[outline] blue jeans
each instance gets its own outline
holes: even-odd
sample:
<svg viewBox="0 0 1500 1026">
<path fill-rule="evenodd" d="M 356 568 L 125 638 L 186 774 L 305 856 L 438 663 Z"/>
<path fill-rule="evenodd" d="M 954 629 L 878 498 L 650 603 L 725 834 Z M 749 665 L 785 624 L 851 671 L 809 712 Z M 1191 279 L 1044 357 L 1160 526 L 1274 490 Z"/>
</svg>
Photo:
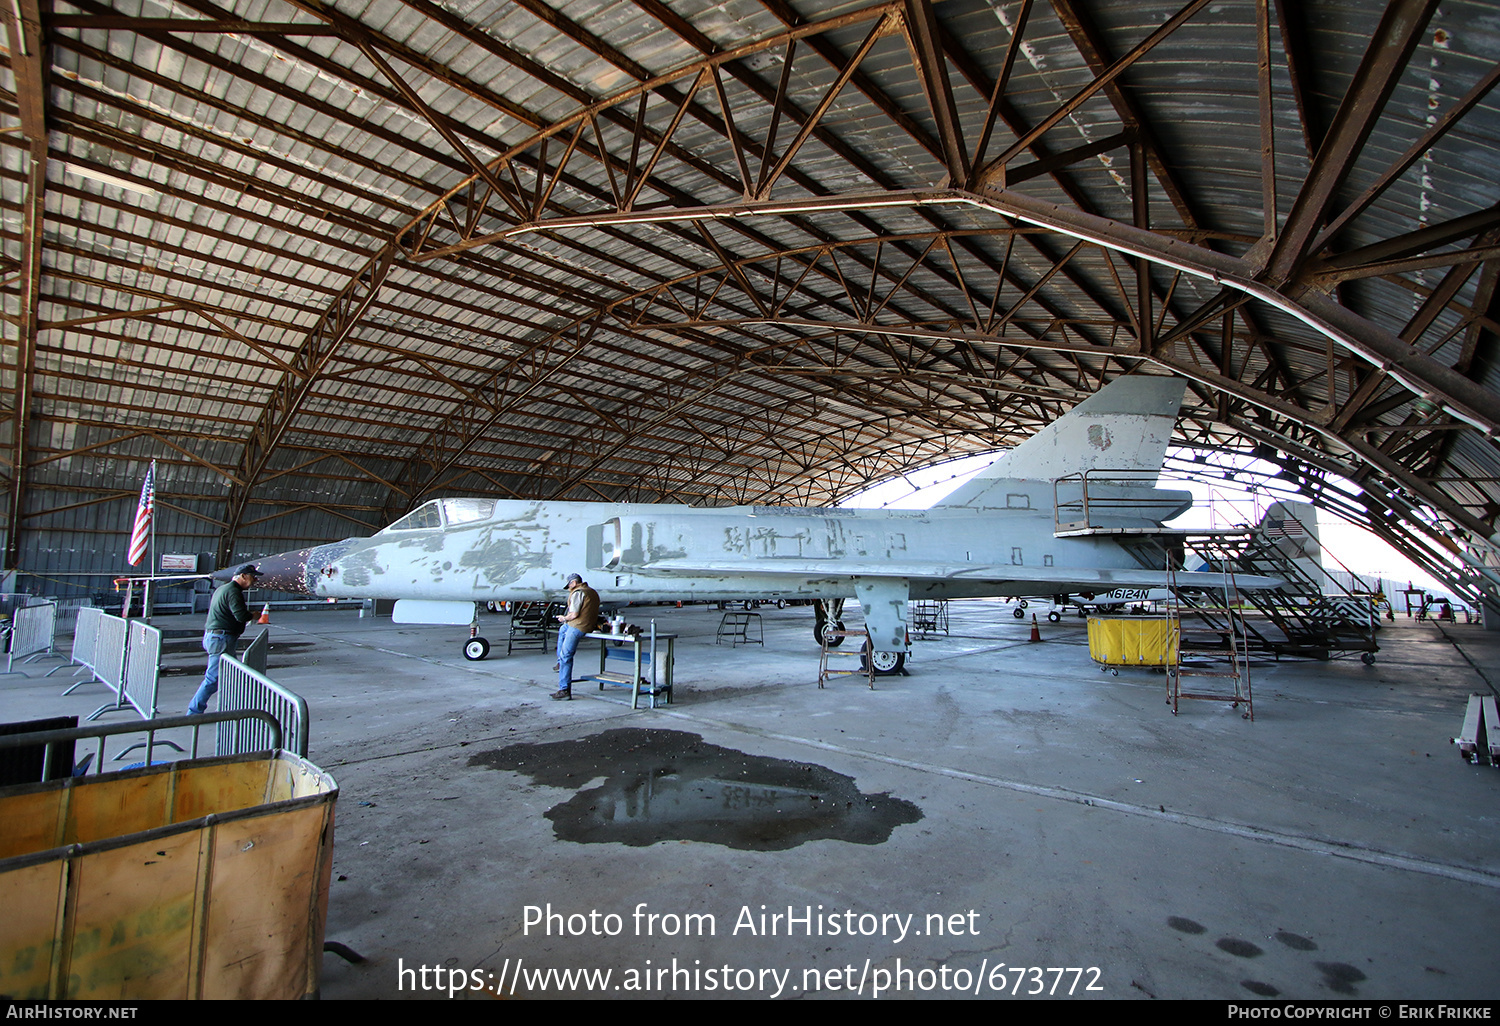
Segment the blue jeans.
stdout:
<svg viewBox="0 0 1500 1026">
<path fill-rule="evenodd" d="M 564 623 L 559 629 L 557 641 L 557 651 L 559 672 L 558 687 L 559 691 L 570 691 L 573 660 L 580 641 L 585 633 Z"/>
<path fill-rule="evenodd" d="M 234 656 L 239 639 L 222 630 L 208 630 L 203 634 L 202 646 L 208 657 L 207 667 L 201 685 L 193 697 L 187 709 L 189 715 L 204 714 L 208 702 L 217 691 L 220 668 L 220 654 Z"/>
</svg>

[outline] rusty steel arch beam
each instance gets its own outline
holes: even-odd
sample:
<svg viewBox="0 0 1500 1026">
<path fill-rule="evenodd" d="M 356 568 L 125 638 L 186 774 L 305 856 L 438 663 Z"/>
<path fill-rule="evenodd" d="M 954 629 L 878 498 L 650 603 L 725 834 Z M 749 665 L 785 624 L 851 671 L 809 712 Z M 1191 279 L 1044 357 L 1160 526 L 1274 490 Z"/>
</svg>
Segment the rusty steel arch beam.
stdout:
<svg viewBox="0 0 1500 1026">
<path fill-rule="evenodd" d="M 1500 418 L 1495 412 L 1493 395 L 1477 383 L 1414 349 L 1389 332 L 1322 295 L 1292 285 L 1279 289 L 1258 280 L 1254 263 L 1164 234 L 1069 209 L 1008 190 L 931 189 L 807 199 L 734 204 L 667 211 L 602 213 L 521 225 L 500 234 L 507 238 L 534 232 L 603 227 L 611 225 L 771 217 L 816 210 L 847 210 L 954 205 L 965 205 L 1021 221 L 1219 284 L 1276 308 L 1307 325 L 1310 329 L 1401 381 L 1415 396 L 1437 393 L 1454 414 L 1492 438 L 1500 437 Z"/>
<path fill-rule="evenodd" d="M 1255 264 L 1166 234 L 1075 211 L 1007 190 L 968 191 L 949 189 L 867 194 L 809 200 L 770 201 L 678 210 L 609 213 L 554 220 L 515 229 L 516 233 L 587 229 L 626 222 L 703 220 L 776 216 L 813 209 L 843 209 L 906 205 L 968 205 L 1207 280 L 1282 311 L 1406 388 L 1414 398 L 1428 397 L 1487 438 L 1500 438 L 1500 423 L 1492 394 L 1480 384 L 1413 348 L 1399 337 L 1321 295 L 1294 284 L 1279 290 L 1258 279 Z M 1394 483 L 1420 496 L 1482 539 L 1486 526 L 1376 447 L 1337 433 L 1316 413 L 1283 401 L 1268 391 L 1251 388 L 1236 379 L 1163 354 L 1113 353 L 1093 346 L 1011 338 L 988 339 L 996 345 L 1141 357 L 1284 416 L 1359 454 Z M 765 316 L 677 325 L 683 328 L 735 324 L 831 331 L 910 334 L 926 328 L 853 323 L 841 325 Z M 644 299 L 649 293 L 638 293 L 590 313 L 556 334 L 605 321 L 606 314 Z M 501 415 L 501 410 L 452 453 L 430 481 L 444 475 Z M 975 336 L 930 331 L 930 338 L 973 343 Z M 668 323 L 635 324 L 636 329 L 668 330 Z M 743 262 L 766 262 L 771 256 L 760 254 Z M 706 276 L 727 271 L 722 267 L 702 271 Z"/>
<path fill-rule="evenodd" d="M 353 332 L 378 295 L 396 259 L 421 255 L 420 247 L 438 219 L 446 215 L 455 223 L 448 204 L 467 194 L 471 200 L 484 188 L 481 207 L 495 197 L 503 200 L 511 218 L 527 212 L 499 181 L 499 170 L 557 134 L 573 131 L 568 153 L 587 151 L 588 147 L 579 145 L 583 127 L 626 98 L 642 97 L 689 76 L 700 77 L 707 70 L 792 40 L 871 20 L 884 23 L 902 8 L 900 0 L 889 2 L 802 25 L 644 81 L 618 95 L 583 107 L 567 118 L 548 124 L 534 118 L 535 133 L 488 163 L 478 164 L 460 143 L 456 146 L 475 168 L 472 174 L 402 227 L 349 282 L 299 346 L 293 361 L 296 369 L 277 383 L 247 436 L 240 461 L 229 480 L 225 521 L 218 548 L 219 562 L 227 564 L 252 494 L 274 451 L 297 416 L 325 366 Z M 355 45 L 370 51 L 394 45 L 317 6 L 303 3 L 303 9 L 329 23 Z M 554 186 L 568 164 L 565 156 L 552 171 Z M 596 157 L 607 164 L 613 157 L 601 149 Z M 669 142 L 669 135 L 657 139 L 658 150 Z M 545 176 L 549 169 L 539 160 L 538 175 Z M 415 230 L 418 242 L 415 251 L 410 245 Z M 541 201 L 529 212 L 540 215 Z"/>
<path fill-rule="evenodd" d="M 275 450 L 298 415 L 319 374 L 358 325 L 389 276 L 396 254 L 395 246 L 389 244 L 376 253 L 350 281 L 304 339 L 290 361 L 293 368 L 278 381 L 248 434 L 241 457 L 229 482 L 226 518 L 217 553 L 219 565 L 227 565 L 233 558 L 233 545 L 255 486 Z"/>
<path fill-rule="evenodd" d="M 872 210 L 887 206 L 926 210 L 946 204 L 966 205 L 1183 274 L 1211 280 L 1232 291 L 1276 307 L 1419 398 L 1434 397 L 1450 412 L 1491 440 L 1497 436 L 1493 394 L 1394 335 L 1310 289 L 1301 271 L 1284 282 L 1258 280 L 1258 268 L 1248 259 L 1230 257 L 1197 240 L 1130 225 L 1051 204 L 1006 189 L 929 189 L 703 206 L 676 204 L 676 209 L 632 210 L 640 183 L 615 192 L 616 209 L 574 216 L 546 217 L 542 200 L 524 209 L 492 187 L 493 170 L 557 135 L 574 152 L 584 152 L 585 126 L 627 97 L 644 97 L 652 90 L 688 77 L 707 93 L 707 74 L 730 60 L 824 31 L 829 21 L 801 26 L 673 70 L 578 111 L 517 144 L 494 160 L 489 176 L 477 174 L 460 184 L 397 233 L 395 244 L 409 260 L 436 259 L 529 233 L 565 233 L 648 223 L 735 221 L 743 223 L 758 217 L 792 218 L 815 211 Z M 245 452 L 250 463 L 231 485 L 240 513 L 281 434 L 257 430 Z M 1171 354 L 1116 351 L 1113 347 L 1006 339 L 1001 345 L 1097 354 L 1108 359 L 1150 359 L 1170 367 Z M 279 391 L 267 408 L 271 421 L 289 425 L 327 360 L 295 381 L 292 398 L 283 401 Z M 735 275 L 746 300 L 758 301 L 740 268 L 774 258 L 776 253 L 737 257 L 726 251 L 717 253 L 718 265 L 695 273 Z M 595 308 L 547 337 L 555 341 L 572 329 L 580 351 L 590 343 L 584 330 L 618 332 L 601 309 Z M 481 426 L 468 441 L 446 448 L 438 471 L 428 478 L 426 488 L 459 465 L 466 451 L 484 432 Z M 1320 411 L 1293 405 L 1300 423 L 1343 445 L 1347 440 L 1320 420 Z M 549 194 L 562 175 L 566 157 L 552 168 L 540 160 L 537 195 Z M 828 325 L 784 316 L 769 316 L 757 322 L 806 333 Z M 901 11 L 904 5 L 884 4 L 847 15 L 850 25 Z M 1215 388 L 1230 381 L 1266 406 L 1275 394 L 1221 373 Z M 347 336 L 361 313 L 347 322 L 333 310 L 326 337 Z M 623 162 L 602 146 L 592 156 L 608 171 Z M 1413 488 L 1420 483 L 1397 462 L 1378 450 L 1392 473 L 1405 474 Z M 490 198 L 506 202 L 499 219 L 483 220 Z M 671 131 L 648 140 L 659 154 L 670 140 Z M 731 123 L 725 136 L 743 158 Z M 848 325 L 845 331 L 877 333 L 868 325 Z M 720 319 L 717 324 L 751 325 L 750 319 Z M 952 332 L 944 341 L 963 344 L 967 337 Z M 546 386 L 544 376 L 528 382 L 532 391 Z M 502 403 L 485 426 L 495 423 L 506 411 Z M 937 52 L 930 42 L 922 48 L 929 61 Z M 1464 513 L 1447 502 L 1446 510 L 1459 517 Z M 702 320 L 681 326 L 690 329 L 710 323 Z M 925 9 L 925 5 L 905 5 L 905 11 Z M 677 124 L 692 95 L 678 109 Z M 854 244 L 877 245 L 873 237 Z M 226 533 L 226 548 L 233 536 L 233 526 Z M 479 195 L 488 184 L 494 196 Z M 642 128 L 636 140 L 648 139 Z M 636 172 L 633 158 L 626 171 Z"/>
<path fill-rule="evenodd" d="M 15 353 L 10 414 L 12 429 L 9 447 L 10 479 L 8 493 L 4 563 L 6 569 L 17 567 L 20 548 L 21 521 L 25 511 L 27 468 L 31 447 L 31 422 L 33 414 L 33 379 L 40 322 L 41 282 L 43 271 L 43 237 L 48 149 L 46 49 L 38 0 L 15 0 L 5 22 L 22 134 L 29 146 L 22 215 L 22 244 L 17 308 L 13 321 Z"/>
</svg>

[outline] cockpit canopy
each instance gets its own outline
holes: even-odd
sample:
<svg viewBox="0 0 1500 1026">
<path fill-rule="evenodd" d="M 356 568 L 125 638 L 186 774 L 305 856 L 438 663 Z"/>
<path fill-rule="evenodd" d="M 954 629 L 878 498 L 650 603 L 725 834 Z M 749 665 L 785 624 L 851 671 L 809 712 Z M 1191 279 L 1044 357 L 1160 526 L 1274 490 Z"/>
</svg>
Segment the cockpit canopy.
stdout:
<svg viewBox="0 0 1500 1026">
<path fill-rule="evenodd" d="M 480 498 L 458 497 L 431 500 L 390 525 L 379 533 L 425 530 L 456 526 L 489 519 L 494 511 L 496 500 Z"/>
</svg>

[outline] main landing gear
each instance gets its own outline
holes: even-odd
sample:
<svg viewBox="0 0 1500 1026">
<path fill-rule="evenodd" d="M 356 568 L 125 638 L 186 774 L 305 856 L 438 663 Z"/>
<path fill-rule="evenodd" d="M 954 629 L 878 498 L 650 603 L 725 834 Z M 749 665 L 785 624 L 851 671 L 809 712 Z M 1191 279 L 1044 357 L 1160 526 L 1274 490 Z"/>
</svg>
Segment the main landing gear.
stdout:
<svg viewBox="0 0 1500 1026">
<path fill-rule="evenodd" d="M 842 619 L 842 610 L 845 599 L 833 599 L 831 600 L 816 600 L 813 604 L 815 618 L 814 639 L 821 647 L 825 640 L 825 631 L 841 631 L 845 628 Z M 827 639 L 828 647 L 839 647 L 845 639 L 841 636 Z"/>
<path fill-rule="evenodd" d="M 843 631 L 845 627 L 842 617 L 843 599 L 818 600 L 813 603 L 815 616 L 814 639 L 822 646 L 825 642 L 825 632 Z M 904 668 L 907 652 L 874 651 L 870 656 L 861 655 L 861 669 L 868 669 L 865 659 L 869 658 L 875 676 L 892 676 L 906 673 Z M 826 645 L 831 649 L 842 645 L 846 639 L 842 636 L 826 637 Z"/>
<path fill-rule="evenodd" d="M 869 657 L 876 676 L 891 676 L 904 674 L 904 666 L 906 653 L 900 652 L 874 651 Z M 861 667 L 865 665 L 862 658 Z"/>
</svg>

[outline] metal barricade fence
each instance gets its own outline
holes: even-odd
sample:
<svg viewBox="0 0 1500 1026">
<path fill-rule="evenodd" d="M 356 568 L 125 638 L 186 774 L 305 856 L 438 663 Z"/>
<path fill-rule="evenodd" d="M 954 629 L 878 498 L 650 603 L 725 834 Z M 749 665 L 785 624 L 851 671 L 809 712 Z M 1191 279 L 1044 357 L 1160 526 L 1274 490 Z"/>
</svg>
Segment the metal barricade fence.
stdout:
<svg viewBox="0 0 1500 1026">
<path fill-rule="evenodd" d="M 85 608 L 92 608 L 94 604 L 92 597 L 65 597 L 47 596 L 48 600 L 56 604 L 56 610 L 57 630 L 66 632 L 74 623 L 79 612 Z"/>
<path fill-rule="evenodd" d="M 146 719 L 154 719 L 156 712 L 162 638 L 161 631 L 140 621 L 129 621 L 127 628 L 128 642 L 123 677 L 123 698 Z"/>
<path fill-rule="evenodd" d="M 262 750 L 273 750 L 282 748 L 281 724 L 272 715 L 260 710 L 250 709 L 197 716 L 175 716 L 156 719 L 147 724 L 131 723 L 72 728 L 0 736 L 0 749 L 43 747 L 44 755 L 42 766 L 48 765 L 53 745 L 80 740 L 97 739 L 100 743 L 96 758 L 90 760 L 96 774 L 105 772 L 105 739 L 123 734 L 132 735 L 147 731 L 147 742 L 132 747 L 144 747 L 147 753 L 145 764 L 152 765 L 155 745 L 169 745 L 181 751 L 180 746 L 155 738 L 156 732 L 179 728 L 192 728 L 193 736 L 188 758 L 199 759 L 199 730 L 207 726 L 225 727 L 227 721 L 244 722 L 252 720 L 267 743 Z"/>
<path fill-rule="evenodd" d="M 306 758 L 308 748 L 308 708 L 305 700 L 234 657 L 223 655 L 220 659 L 219 693 L 219 713 L 257 710 L 269 713 L 281 726 L 284 748 Z M 262 724 L 248 721 L 219 724 L 216 737 L 218 755 L 240 754 L 264 750 L 271 746 Z"/>
<path fill-rule="evenodd" d="M 243 651 L 239 658 L 246 666 L 259 673 L 266 674 L 268 665 L 269 635 L 269 630 L 263 630 Z"/>
<path fill-rule="evenodd" d="M 118 696 L 123 688 L 127 637 L 127 622 L 122 618 L 103 613 L 100 618 L 93 669 L 95 676 Z"/>
<path fill-rule="evenodd" d="M 53 648 L 56 613 L 56 604 L 52 602 L 44 602 L 17 609 L 13 615 L 7 672 L 12 671 L 15 659 L 35 656 L 44 652 L 50 654 Z"/>
<path fill-rule="evenodd" d="M 102 610 L 95 607 L 81 607 L 75 625 L 71 657 L 72 661 L 93 673 L 95 665 L 100 624 L 100 618 L 104 615 Z"/>
</svg>

